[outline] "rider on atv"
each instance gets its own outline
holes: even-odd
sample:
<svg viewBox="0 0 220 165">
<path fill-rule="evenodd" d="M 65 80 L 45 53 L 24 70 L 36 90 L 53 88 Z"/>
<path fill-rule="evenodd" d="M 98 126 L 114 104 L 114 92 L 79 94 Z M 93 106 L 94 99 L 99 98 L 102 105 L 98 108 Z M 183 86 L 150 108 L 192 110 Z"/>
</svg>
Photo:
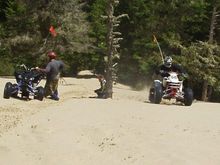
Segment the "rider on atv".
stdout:
<svg viewBox="0 0 220 165">
<path fill-rule="evenodd" d="M 164 60 L 164 63 L 161 65 L 159 67 L 156 71 L 156 74 L 160 74 L 163 77 L 167 77 L 169 76 L 169 72 L 176 72 L 185 79 L 186 77 L 187 79 L 188 75 L 184 69 L 183 69 L 181 65 L 171 62 L 173 61 L 172 58 L 173 57 L 167 56 L 166 56 Z M 166 86 L 164 82 L 163 83 L 163 87 L 165 87 Z"/>
<path fill-rule="evenodd" d="M 162 99 L 166 99 L 171 100 L 169 99 L 174 99 L 178 102 L 184 103 L 184 105 L 189 106 L 192 104 L 193 100 L 193 92 L 191 88 L 188 85 L 187 81 L 185 81 L 187 77 L 187 73 L 185 71 L 180 65 L 172 63 L 172 58 L 169 56 L 167 56 L 164 61 L 164 65 L 163 63 L 156 71 L 156 74 L 160 74 L 163 78 L 162 81 L 160 80 L 155 79 L 149 92 L 149 101 L 156 104 L 160 104 Z"/>
</svg>

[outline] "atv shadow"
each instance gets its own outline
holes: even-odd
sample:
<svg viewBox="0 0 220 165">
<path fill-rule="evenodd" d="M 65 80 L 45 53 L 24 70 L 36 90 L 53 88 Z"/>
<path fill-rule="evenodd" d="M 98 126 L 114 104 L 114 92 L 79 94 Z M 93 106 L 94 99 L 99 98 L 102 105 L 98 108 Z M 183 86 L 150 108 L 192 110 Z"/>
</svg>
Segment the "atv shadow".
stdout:
<svg viewBox="0 0 220 165">
<path fill-rule="evenodd" d="M 35 98 L 34 97 L 34 96 L 25 97 L 25 96 L 22 97 L 18 95 L 16 96 L 12 96 L 9 98 L 14 99 L 25 101 L 26 101 L 36 100 L 41 101 Z M 44 99 L 45 99 L 45 98 L 44 97 Z"/>
<path fill-rule="evenodd" d="M 160 104 L 156 104 L 151 102 L 148 100 L 144 101 L 144 103 L 159 105 L 163 105 L 174 106 L 178 105 L 179 106 L 185 106 L 184 103 L 180 102 L 173 101 L 169 101 L 165 100 L 167 101 L 162 100 Z"/>
<path fill-rule="evenodd" d="M 108 98 L 103 98 L 96 96 L 91 96 L 87 98 L 99 99 L 106 99 Z"/>
</svg>

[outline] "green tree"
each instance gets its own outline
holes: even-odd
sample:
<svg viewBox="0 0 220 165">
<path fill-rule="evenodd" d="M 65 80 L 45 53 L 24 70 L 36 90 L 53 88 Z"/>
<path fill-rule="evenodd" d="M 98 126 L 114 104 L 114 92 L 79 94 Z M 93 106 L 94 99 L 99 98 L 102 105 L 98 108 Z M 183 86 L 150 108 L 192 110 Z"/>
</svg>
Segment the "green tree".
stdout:
<svg viewBox="0 0 220 165">
<path fill-rule="evenodd" d="M 220 55 L 219 57 L 220 52 L 220 48 L 218 45 L 214 44 L 210 44 L 207 42 L 203 42 L 199 41 L 201 42 L 194 43 L 190 46 L 186 48 L 186 47 L 182 49 L 183 60 L 183 64 L 187 69 L 192 78 L 191 78 L 196 88 L 196 84 L 197 85 L 203 86 L 204 80 L 208 84 L 217 89 L 219 88 L 219 78 L 218 70 L 220 62 Z M 201 91 L 201 95 L 200 99 L 202 99 L 202 89 Z M 206 95 L 207 97 L 207 92 Z"/>
<path fill-rule="evenodd" d="M 64 2 L 59 0 L 49 1 L 39 0 L 41 1 L 22 0 L 18 1 L 8 0 L 5 7 L 0 11 L 4 11 L 5 17 L 5 22 L 1 23 L 0 27 L 2 27 L 1 39 L 3 44 L 2 47 L 8 49 L 8 58 L 12 59 L 12 63 L 24 63 L 28 65 L 41 65 L 46 62 L 45 53 L 50 50 L 55 50 L 64 61 L 66 61 L 67 67 L 71 68 L 71 65 L 75 63 L 75 61 L 84 61 L 84 62 L 77 62 L 77 66 L 82 67 L 83 64 L 86 67 L 85 61 L 88 61 L 91 57 L 89 53 L 92 42 L 88 35 L 88 31 L 90 26 L 87 20 L 86 22 L 87 14 L 82 9 L 84 4 L 79 1 L 73 1 L 69 0 Z M 49 32 L 50 25 L 53 25 L 58 35 L 56 37 L 52 37 Z M 69 56 L 74 56 L 73 58 L 69 58 Z M 70 62 L 69 59 L 75 60 Z"/>
<path fill-rule="evenodd" d="M 101 17 L 105 15 L 106 15 L 106 11 L 107 1 L 105 0 L 95 0 L 89 5 L 91 5 L 89 9 L 89 20 L 91 23 L 91 28 L 89 33 L 90 35 L 94 40 L 93 46 L 94 50 L 93 55 L 92 54 L 95 67 L 95 71 L 98 73 L 104 74 L 105 66 L 105 60 L 106 53 L 105 53 L 107 49 L 106 40 L 107 33 L 106 20 Z"/>
</svg>

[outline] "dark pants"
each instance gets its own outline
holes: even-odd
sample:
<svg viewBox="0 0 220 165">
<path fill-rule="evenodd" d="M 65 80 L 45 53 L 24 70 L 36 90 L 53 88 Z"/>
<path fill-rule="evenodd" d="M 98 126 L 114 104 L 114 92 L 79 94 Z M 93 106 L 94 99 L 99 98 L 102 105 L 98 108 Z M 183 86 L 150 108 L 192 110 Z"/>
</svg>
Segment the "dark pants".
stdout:
<svg viewBox="0 0 220 165">
<path fill-rule="evenodd" d="M 57 97 L 58 95 L 58 89 L 57 91 L 58 87 L 58 83 L 59 79 L 54 79 L 56 80 L 47 80 L 44 88 L 45 90 L 45 97 L 49 96 L 50 95 L 51 96 L 55 94 Z"/>
<path fill-rule="evenodd" d="M 101 89 L 96 89 L 95 92 L 98 96 L 98 98 L 106 98 L 106 93 Z"/>
</svg>

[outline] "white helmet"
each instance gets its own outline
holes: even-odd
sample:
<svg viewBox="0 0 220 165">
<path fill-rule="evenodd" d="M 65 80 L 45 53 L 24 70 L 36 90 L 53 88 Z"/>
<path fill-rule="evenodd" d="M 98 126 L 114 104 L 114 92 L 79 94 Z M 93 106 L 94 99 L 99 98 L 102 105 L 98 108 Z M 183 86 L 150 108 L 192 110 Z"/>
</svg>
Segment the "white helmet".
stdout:
<svg viewBox="0 0 220 165">
<path fill-rule="evenodd" d="M 164 61 L 164 65 L 169 68 L 172 66 L 172 57 L 168 56 L 166 56 Z"/>
</svg>

